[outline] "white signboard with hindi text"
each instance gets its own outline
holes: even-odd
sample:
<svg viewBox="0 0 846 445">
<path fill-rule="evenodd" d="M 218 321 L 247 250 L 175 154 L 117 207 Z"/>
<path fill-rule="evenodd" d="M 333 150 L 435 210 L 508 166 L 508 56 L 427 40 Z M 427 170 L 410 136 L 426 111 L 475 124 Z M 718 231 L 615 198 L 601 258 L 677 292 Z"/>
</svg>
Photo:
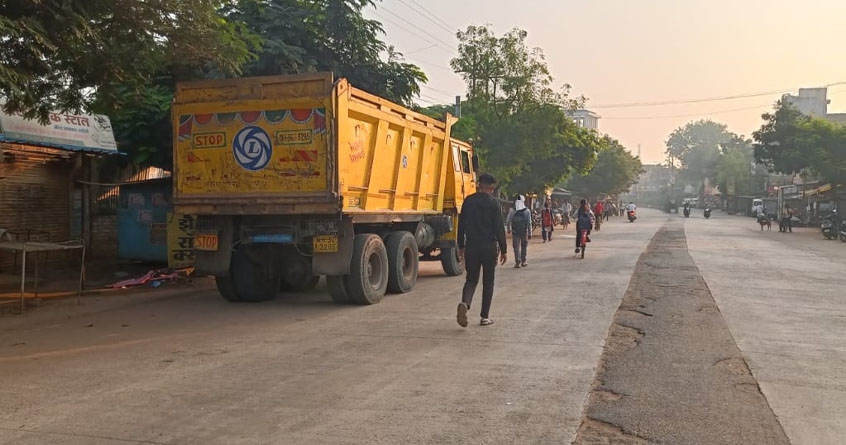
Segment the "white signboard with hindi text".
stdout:
<svg viewBox="0 0 846 445">
<path fill-rule="evenodd" d="M 0 133 L 5 139 L 37 145 L 42 144 L 116 151 L 117 149 L 110 121 L 107 116 L 99 115 L 81 115 L 54 113 L 49 113 L 49 121 L 48 125 L 42 125 L 37 119 L 29 120 L 25 119 L 20 115 L 10 115 L 0 111 Z"/>
</svg>

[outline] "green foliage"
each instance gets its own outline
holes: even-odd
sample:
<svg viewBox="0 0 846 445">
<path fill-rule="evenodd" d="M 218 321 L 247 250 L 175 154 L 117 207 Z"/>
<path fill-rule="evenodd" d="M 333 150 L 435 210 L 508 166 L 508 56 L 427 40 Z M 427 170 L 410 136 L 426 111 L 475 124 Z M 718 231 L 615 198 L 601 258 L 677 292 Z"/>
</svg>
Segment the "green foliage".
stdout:
<svg viewBox="0 0 846 445">
<path fill-rule="evenodd" d="M 640 159 L 630 153 L 615 139 L 606 136 L 601 139 L 602 146 L 595 164 L 589 173 L 573 177 L 566 183 L 565 187 L 584 196 L 616 195 L 630 189 L 632 185 L 636 183 L 638 178 L 643 171 Z"/>
<path fill-rule="evenodd" d="M 724 194 L 729 192 L 728 181 L 734 181 L 734 196 L 752 195 L 759 193 L 765 181 L 766 170 L 758 168 L 752 168 L 755 162 L 753 150 L 748 140 L 743 142 L 745 143 L 724 148 L 718 163 L 717 172 L 717 183 L 720 189 Z"/>
<path fill-rule="evenodd" d="M 792 106 L 779 100 L 776 104 L 772 113 L 766 113 L 762 115 L 764 122 L 760 129 L 753 133 L 753 137 L 756 142 L 754 149 L 756 161 L 769 166 L 774 170 L 783 173 L 791 174 L 798 173 L 811 166 L 810 162 L 809 153 L 804 152 L 799 134 L 800 127 L 811 119 Z"/>
<path fill-rule="evenodd" d="M 824 180 L 837 184 L 846 184 L 846 126 L 832 123 L 823 119 L 806 116 L 787 104 L 779 102 L 773 113 L 768 113 L 763 116 L 765 123 L 754 135 L 756 142 L 755 155 L 758 160 L 771 166 L 774 170 L 785 173 L 797 173 L 806 169 L 818 173 Z"/>
<path fill-rule="evenodd" d="M 94 110 L 110 115 L 111 124 L 121 151 L 130 155 L 130 160 L 140 165 L 153 165 L 168 169 L 172 166 L 171 148 L 173 140 L 171 116 L 170 112 L 173 95 L 173 79 L 166 77 L 160 77 L 155 79 L 140 91 L 135 91 L 125 86 L 119 86 L 110 102 L 97 101 L 91 106 Z"/>
<path fill-rule="evenodd" d="M 380 40 L 383 31 L 380 23 L 364 18 L 362 10 L 376 3 L 370 0 L 11 0 L 0 3 L 0 42 L 6 45 L 0 53 L 0 97 L 7 99 L 6 110 L 44 119 L 49 111 L 85 109 L 110 116 L 120 150 L 129 154 L 131 161 L 165 167 L 170 166 L 172 146 L 170 107 L 176 80 L 332 71 L 361 89 L 410 106 L 426 76 L 418 66 L 404 62 L 402 56 Z"/>
<path fill-rule="evenodd" d="M 414 97 L 420 93 L 419 84 L 426 81 L 425 73 L 418 67 L 403 60 L 403 56 L 380 39 L 384 32 L 380 22 L 364 18 L 363 8 L 376 5 L 373 0 L 237 0 L 221 11 L 228 21 L 239 24 L 260 39 L 255 59 L 244 66 L 245 76 L 256 76 L 331 71 L 338 77 L 347 78 L 354 86 L 401 104 L 411 105 Z"/>
<path fill-rule="evenodd" d="M 708 120 L 700 120 L 686 125 L 675 130 L 668 138 L 666 152 L 669 157 L 676 159 L 690 180 L 701 181 L 706 178 L 711 179 L 715 178 L 723 145 L 731 143 L 737 136 L 727 130 L 727 126 Z"/>
<path fill-rule="evenodd" d="M 524 192 L 540 192 L 571 174 L 582 172 L 590 168 L 601 144 L 596 133 L 578 128 L 566 114 L 564 110 L 583 105 L 584 99 L 571 99 L 567 96 L 570 87 L 565 84 L 559 92 L 552 89 L 553 81 L 540 49 L 526 47 L 526 31 L 514 29 L 497 38 L 487 26 L 470 26 L 464 31 L 459 32 L 459 55 L 451 61 L 452 67 L 464 78 L 468 91 L 468 98 L 462 105 L 462 121 L 467 122 L 465 126 L 456 128 L 454 136 L 471 140 L 486 169 L 492 172 L 509 190 Z"/>
<path fill-rule="evenodd" d="M 216 12 L 219 0 L 7 0 L 0 3 L 0 96 L 7 100 L 4 109 L 8 112 L 22 112 L 27 117 L 46 120 L 48 112 L 56 110 L 81 110 L 87 108 L 97 95 L 103 103 L 127 90 L 140 90 L 165 67 L 176 73 L 189 73 L 198 67 L 210 66 L 228 75 L 236 74 L 249 55 L 245 41 L 239 37 L 236 27 L 222 19 Z"/>
<path fill-rule="evenodd" d="M 451 137 L 467 142 L 474 143 L 478 130 L 478 122 L 473 115 L 463 115 L 452 127 L 451 132 Z M 415 110 L 433 119 L 444 120 L 447 113 L 454 114 L 454 106 L 446 105 L 433 105 L 425 108 L 418 108 Z"/>
<path fill-rule="evenodd" d="M 669 159 L 680 167 L 679 174 L 680 182 L 696 185 L 700 190 L 706 180 L 718 182 L 723 193 L 727 192 L 728 178 L 734 177 L 736 194 L 742 189 L 753 188 L 750 170 L 751 166 L 751 151 L 748 141 L 734 133 L 730 132 L 725 125 L 709 120 L 699 120 L 688 124 L 675 130 L 668 138 L 666 153 Z M 741 173 L 741 158 L 750 160 L 746 164 L 745 173 Z M 748 191 L 753 194 L 756 189 Z"/>
</svg>

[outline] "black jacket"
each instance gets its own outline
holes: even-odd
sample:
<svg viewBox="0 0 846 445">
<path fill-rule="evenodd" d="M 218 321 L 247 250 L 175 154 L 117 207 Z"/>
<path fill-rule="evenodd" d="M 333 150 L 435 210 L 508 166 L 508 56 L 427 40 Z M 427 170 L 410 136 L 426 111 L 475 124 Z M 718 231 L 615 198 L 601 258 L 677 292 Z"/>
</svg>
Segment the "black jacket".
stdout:
<svg viewBox="0 0 846 445">
<path fill-rule="evenodd" d="M 507 253 L 507 247 L 500 203 L 491 194 L 478 192 L 467 197 L 463 204 L 458 226 L 458 248 L 464 248 L 468 244 L 477 245 L 496 242 L 499 246 L 500 253 Z"/>
</svg>

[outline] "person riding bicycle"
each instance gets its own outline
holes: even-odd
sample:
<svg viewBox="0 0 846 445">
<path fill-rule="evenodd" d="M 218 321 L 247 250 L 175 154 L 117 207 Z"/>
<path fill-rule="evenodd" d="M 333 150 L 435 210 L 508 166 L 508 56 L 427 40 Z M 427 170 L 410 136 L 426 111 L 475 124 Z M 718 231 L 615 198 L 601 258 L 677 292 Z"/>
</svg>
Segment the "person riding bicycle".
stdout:
<svg viewBox="0 0 846 445">
<path fill-rule="evenodd" d="M 589 235 L 595 223 L 595 216 L 586 200 L 582 199 L 580 203 L 580 207 L 577 211 L 576 222 L 576 254 L 580 253 L 581 243 L 581 232 L 584 231 Z M 587 241 L 591 241 L 588 236 Z"/>
<path fill-rule="evenodd" d="M 595 226 L 596 230 L 600 230 L 600 223 L 603 217 L 604 210 L 604 206 L 602 201 L 600 199 L 595 205 L 593 212 L 595 216 L 599 218 L 596 222 Z"/>
</svg>

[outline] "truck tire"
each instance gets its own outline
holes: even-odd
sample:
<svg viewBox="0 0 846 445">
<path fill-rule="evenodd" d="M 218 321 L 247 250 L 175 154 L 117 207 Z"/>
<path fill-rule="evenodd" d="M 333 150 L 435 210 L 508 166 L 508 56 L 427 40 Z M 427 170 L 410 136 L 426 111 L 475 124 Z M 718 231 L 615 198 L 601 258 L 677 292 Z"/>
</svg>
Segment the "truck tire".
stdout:
<svg viewBox="0 0 846 445">
<path fill-rule="evenodd" d="M 448 248 L 442 248 L 441 251 L 440 258 L 444 272 L 449 276 L 459 276 L 465 273 L 465 266 L 463 262 L 458 259 L 458 249 L 455 247 L 450 247 Z"/>
<path fill-rule="evenodd" d="M 232 280 L 230 276 L 215 276 L 215 281 L 216 287 L 219 293 L 226 301 L 231 302 L 239 302 L 242 301 L 235 290 Z"/>
<path fill-rule="evenodd" d="M 312 267 L 310 259 L 302 256 L 294 252 L 290 257 L 289 255 L 282 264 L 281 278 L 280 283 L 280 291 L 287 292 L 298 292 L 310 290 L 314 288 L 319 280 L 319 276 L 312 275 Z"/>
<path fill-rule="evenodd" d="M 385 241 L 387 253 L 389 269 L 387 291 L 394 293 L 406 293 L 411 291 L 415 286 L 418 274 L 419 266 L 419 251 L 415 237 L 410 232 L 402 231 L 389 234 Z"/>
<path fill-rule="evenodd" d="M 388 282 L 389 269 L 388 264 L 388 258 L 384 242 L 379 236 L 372 234 L 358 234 L 354 239 L 353 254 L 350 273 L 347 282 L 350 298 L 355 304 L 366 305 L 379 303 L 385 294 Z"/>
<path fill-rule="evenodd" d="M 340 304 L 346 304 L 351 303 L 348 286 L 348 276 L 344 275 L 344 276 L 326 276 L 327 285 L 330 295 L 335 303 Z"/>
<path fill-rule="evenodd" d="M 248 248 L 243 247 L 233 252 L 230 268 L 230 275 L 235 293 L 241 298 L 237 301 L 256 302 L 274 299 L 279 290 L 281 275 L 279 271 L 279 263 L 269 262 L 269 264 L 261 264 L 249 255 Z"/>
</svg>

